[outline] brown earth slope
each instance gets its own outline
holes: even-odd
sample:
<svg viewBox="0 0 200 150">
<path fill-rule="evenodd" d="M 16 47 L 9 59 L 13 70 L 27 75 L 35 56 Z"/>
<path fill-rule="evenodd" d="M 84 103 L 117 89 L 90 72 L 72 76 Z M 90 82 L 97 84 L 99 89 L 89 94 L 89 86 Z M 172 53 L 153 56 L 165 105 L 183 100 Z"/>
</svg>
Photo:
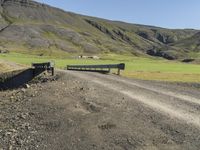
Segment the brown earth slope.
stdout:
<svg viewBox="0 0 200 150">
<path fill-rule="evenodd" d="M 13 62 L 7 61 L 0 59 L 0 74 L 3 73 L 4 73 L 8 72 L 22 69 L 27 68 L 27 66 L 19 64 Z"/>
</svg>

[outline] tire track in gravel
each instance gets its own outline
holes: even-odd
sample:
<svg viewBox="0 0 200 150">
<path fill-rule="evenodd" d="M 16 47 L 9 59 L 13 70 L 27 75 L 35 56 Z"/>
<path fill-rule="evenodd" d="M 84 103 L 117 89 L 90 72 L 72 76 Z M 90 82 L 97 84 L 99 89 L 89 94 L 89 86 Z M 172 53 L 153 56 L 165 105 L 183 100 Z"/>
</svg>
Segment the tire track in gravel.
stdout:
<svg viewBox="0 0 200 150">
<path fill-rule="evenodd" d="M 185 94 L 181 93 L 182 94 L 172 91 L 169 90 L 171 89 L 165 89 L 158 87 L 147 85 L 148 84 L 143 85 L 140 83 L 135 82 L 131 81 L 131 82 L 121 78 L 118 78 L 114 76 L 108 76 L 104 75 L 103 77 L 106 79 L 108 79 L 116 82 L 116 80 L 122 82 L 126 84 L 135 86 L 141 88 L 151 91 L 160 93 L 161 94 L 173 97 L 178 98 L 181 100 L 194 103 L 200 105 L 200 98 L 197 98 L 193 96 L 195 95 L 191 95 L 189 96 Z M 90 74 L 97 77 L 102 77 L 102 75 L 100 74 Z"/>
<path fill-rule="evenodd" d="M 84 80 L 95 83 L 102 86 L 115 92 L 117 92 L 134 100 L 141 103 L 146 105 L 160 113 L 163 113 L 170 116 L 170 117 L 179 119 L 190 125 L 192 124 L 194 126 L 198 128 L 200 128 L 200 108 L 200 104 L 196 94 L 195 97 L 194 97 L 190 95 L 186 95 L 182 93 L 174 92 L 169 89 L 165 89 L 154 86 L 149 85 L 141 84 L 127 80 L 123 78 L 93 73 L 84 73 L 86 72 L 79 73 L 81 72 L 64 71 L 71 74 Z M 195 110 L 195 106 L 197 107 Z M 194 93 L 197 94 L 199 93 Z"/>
</svg>

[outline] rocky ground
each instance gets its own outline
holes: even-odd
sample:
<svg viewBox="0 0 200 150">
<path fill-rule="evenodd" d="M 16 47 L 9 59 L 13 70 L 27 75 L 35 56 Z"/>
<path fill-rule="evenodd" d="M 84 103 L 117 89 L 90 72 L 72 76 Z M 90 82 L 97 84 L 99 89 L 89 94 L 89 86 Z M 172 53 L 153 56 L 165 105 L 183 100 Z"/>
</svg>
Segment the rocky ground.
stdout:
<svg viewBox="0 0 200 150">
<path fill-rule="evenodd" d="M 14 90 L 0 91 L 0 150 L 25 149 L 43 149 L 62 150 L 71 149 L 86 150 L 104 149 L 109 150 L 140 149 L 153 150 L 162 149 L 199 150 L 200 146 L 200 122 L 199 118 L 200 110 L 200 94 L 198 84 L 193 87 L 189 84 L 181 85 L 148 81 L 132 80 L 111 75 L 104 75 L 93 73 L 83 73 L 77 72 L 59 71 L 56 76 L 52 77 L 48 76 L 40 76 L 23 87 Z"/>
<path fill-rule="evenodd" d="M 50 78 L 45 78 L 39 77 L 30 83 L 18 89 L 13 90 L 9 90 L 0 92 L 0 149 L 37 149 L 38 146 L 37 143 L 42 141 L 42 136 L 39 135 L 40 126 L 39 122 L 34 121 L 38 120 L 41 114 L 39 106 L 33 105 L 34 101 L 33 101 L 36 97 L 40 96 L 42 90 L 45 90 L 45 84 L 44 87 L 42 83 L 52 82 L 52 81 L 56 82 L 56 77 Z"/>
</svg>

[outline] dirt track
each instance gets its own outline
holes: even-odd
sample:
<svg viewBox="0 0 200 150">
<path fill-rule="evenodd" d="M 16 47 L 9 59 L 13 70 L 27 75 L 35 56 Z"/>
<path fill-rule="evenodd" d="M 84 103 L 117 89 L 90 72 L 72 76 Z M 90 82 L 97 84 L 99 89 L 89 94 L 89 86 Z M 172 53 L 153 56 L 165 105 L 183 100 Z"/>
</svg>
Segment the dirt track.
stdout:
<svg viewBox="0 0 200 150">
<path fill-rule="evenodd" d="M 200 93 L 199 89 L 190 87 L 173 84 L 149 81 L 132 80 L 112 75 L 105 75 L 94 73 L 63 71 L 56 81 L 31 84 L 31 88 L 27 89 L 22 92 L 22 100 L 11 103 L 9 100 L 9 107 L 17 104 L 17 109 L 13 110 L 28 115 L 23 119 L 15 120 L 19 123 L 15 126 L 11 124 L 9 128 L 5 128 L 0 133 L 6 132 L 14 128 L 15 132 L 13 139 L 9 136 L 5 137 L 0 142 L 3 148 L 12 146 L 12 148 L 51 149 L 53 150 L 58 149 L 76 149 L 80 150 L 91 149 L 121 150 L 126 149 L 138 149 L 155 150 L 159 149 L 164 150 L 174 149 L 187 150 L 200 150 Z M 7 92 L 0 92 L 0 99 L 6 101 L 8 97 L 19 91 L 16 90 Z M 21 140 L 21 145 L 17 142 L 13 142 L 20 134 L 19 132 L 23 133 Z M 28 129 L 17 129 L 25 122 L 29 124 Z M 1 114 L 5 116 L 8 112 L 1 109 Z M 0 105 L 1 108 L 7 105 Z M 0 116 L 2 121 L 4 116 Z"/>
</svg>

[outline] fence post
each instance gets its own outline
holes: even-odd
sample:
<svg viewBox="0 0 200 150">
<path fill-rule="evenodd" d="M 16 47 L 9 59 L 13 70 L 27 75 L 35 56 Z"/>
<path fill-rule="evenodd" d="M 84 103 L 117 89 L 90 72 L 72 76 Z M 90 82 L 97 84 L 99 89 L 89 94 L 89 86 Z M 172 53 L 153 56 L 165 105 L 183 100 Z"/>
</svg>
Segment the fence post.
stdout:
<svg viewBox="0 0 200 150">
<path fill-rule="evenodd" d="M 52 74 L 53 77 L 54 75 L 54 67 L 51 68 Z"/>
<path fill-rule="evenodd" d="M 118 75 L 120 75 L 120 68 L 118 68 Z"/>
</svg>

